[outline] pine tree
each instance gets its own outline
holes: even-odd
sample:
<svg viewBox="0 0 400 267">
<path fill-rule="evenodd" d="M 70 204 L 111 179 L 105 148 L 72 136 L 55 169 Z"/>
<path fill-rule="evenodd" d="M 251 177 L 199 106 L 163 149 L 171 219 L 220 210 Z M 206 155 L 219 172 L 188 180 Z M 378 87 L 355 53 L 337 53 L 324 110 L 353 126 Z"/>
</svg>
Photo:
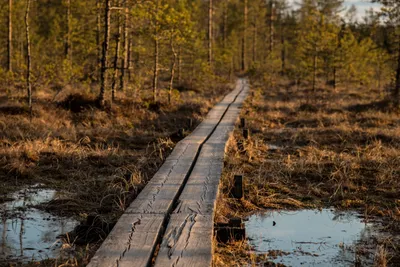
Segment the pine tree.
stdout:
<svg viewBox="0 0 400 267">
<path fill-rule="evenodd" d="M 395 103 L 398 107 L 400 104 L 400 2 L 396 0 L 374 0 L 371 2 L 377 2 L 381 3 L 384 7 L 382 9 L 382 15 L 384 15 L 386 19 L 386 23 L 388 27 L 392 27 L 394 29 L 393 40 L 393 44 L 395 56 L 396 68 L 395 83 L 393 91 L 393 98 L 395 99 Z"/>
<path fill-rule="evenodd" d="M 303 71 L 306 76 L 311 76 L 312 86 L 312 90 L 315 91 L 317 79 L 320 73 L 324 55 L 331 54 L 332 46 L 335 42 L 336 37 L 333 26 L 326 21 L 325 15 L 319 11 L 316 4 L 311 1 L 305 0 L 301 9 L 301 14 L 302 18 L 301 23 L 301 27 L 298 33 L 298 54 L 300 57 L 300 68 L 304 68 L 305 72 Z"/>
</svg>

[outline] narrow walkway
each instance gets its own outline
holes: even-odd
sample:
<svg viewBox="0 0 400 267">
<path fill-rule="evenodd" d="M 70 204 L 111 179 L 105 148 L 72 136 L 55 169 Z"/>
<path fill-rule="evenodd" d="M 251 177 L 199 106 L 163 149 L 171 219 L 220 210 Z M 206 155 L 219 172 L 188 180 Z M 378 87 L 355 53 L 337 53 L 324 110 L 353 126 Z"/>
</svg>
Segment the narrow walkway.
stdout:
<svg viewBox="0 0 400 267">
<path fill-rule="evenodd" d="M 218 195 L 219 182 L 222 172 L 226 144 L 238 118 L 241 105 L 245 99 L 249 90 L 247 79 L 239 79 L 234 90 L 210 111 L 206 119 L 187 137 L 178 143 L 173 151 L 159 170 L 121 217 L 114 228 L 90 262 L 88 267 L 133 266 L 149 266 L 153 264 L 157 266 L 211 266 L 213 252 L 212 247 L 214 212 L 215 203 Z"/>
</svg>

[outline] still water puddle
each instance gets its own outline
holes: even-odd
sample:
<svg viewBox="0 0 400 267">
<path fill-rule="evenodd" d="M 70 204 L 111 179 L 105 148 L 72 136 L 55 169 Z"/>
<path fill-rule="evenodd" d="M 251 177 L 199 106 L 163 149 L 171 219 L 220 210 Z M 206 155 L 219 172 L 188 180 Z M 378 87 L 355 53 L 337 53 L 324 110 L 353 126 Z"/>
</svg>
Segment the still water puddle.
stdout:
<svg viewBox="0 0 400 267">
<path fill-rule="evenodd" d="M 289 266 L 354 266 L 358 261 L 362 266 L 373 264 L 370 253 L 365 253 L 365 249 L 372 236 L 376 233 L 372 224 L 364 223 L 358 214 L 354 212 L 344 212 L 325 209 L 323 210 L 281 211 L 274 211 L 261 214 L 253 214 L 246 223 L 246 232 L 251 244 L 258 253 L 265 253 L 269 255 L 268 260 L 275 263 L 279 263 Z M 362 256 L 357 251 L 357 247 L 363 244 L 364 252 Z"/>
<path fill-rule="evenodd" d="M 38 209 L 35 206 L 59 197 L 59 192 L 47 189 L 40 189 L 38 185 L 13 193 L 10 197 L 15 200 L 0 204 L 0 261 L 11 261 L 15 260 L 24 262 L 31 261 L 37 261 L 52 258 L 57 258 L 60 254 L 60 250 L 62 243 L 58 236 L 71 230 L 77 225 L 77 221 L 69 218 L 59 217 Z"/>
</svg>

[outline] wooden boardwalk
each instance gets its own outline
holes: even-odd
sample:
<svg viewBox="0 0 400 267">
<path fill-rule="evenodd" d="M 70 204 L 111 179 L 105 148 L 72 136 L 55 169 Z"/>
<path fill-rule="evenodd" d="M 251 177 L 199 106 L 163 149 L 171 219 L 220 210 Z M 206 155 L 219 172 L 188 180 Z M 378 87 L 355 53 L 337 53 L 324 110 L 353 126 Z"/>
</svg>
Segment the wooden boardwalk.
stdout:
<svg viewBox="0 0 400 267">
<path fill-rule="evenodd" d="M 125 212 L 119 220 L 114 228 L 92 259 L 88 266 L 92 267 L 129 266 L 190 266 L 211 266 L 213 253 L 212 245 L 213 233 L 214 209 L 218 194 L 219 182 L 222 172 L 226 144 L 238 118 L 241 106 L 247 95 L 249 88 L 246 79 L 239 79 L 234 90 L 210 111 L 205 120 L 187 137 L 178 143 L 173 151 L 159 170 Z"/>
</svg>

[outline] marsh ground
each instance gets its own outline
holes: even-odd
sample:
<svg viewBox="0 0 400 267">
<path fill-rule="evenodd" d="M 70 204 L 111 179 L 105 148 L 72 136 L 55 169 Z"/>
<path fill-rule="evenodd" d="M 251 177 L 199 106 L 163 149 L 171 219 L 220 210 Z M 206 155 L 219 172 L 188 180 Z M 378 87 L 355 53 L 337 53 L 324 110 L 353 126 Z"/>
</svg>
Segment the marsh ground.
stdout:
<svg viewBox="0 0 400 267">
<path fill-rule="evenodd" d="M 400 234 L 400 115 L 398 111 L 390 110 L 387 106 L 381 91 L 363 88 L 340 88 L 335 91 L 330 88 L 321 88 L 313 92 L 305 88 L 292 86 L 285 82 L 269 87 L 253 82 L 253 96 L 246 101 L 241 116 L 246 119 L 247 126 L 252 132 L 250 140 L 243 140 L 241 128 L 237 128 L 231 142 L 226 159 L 221 195 L 218 206 L 216 221 L 224 221 L 233 216 L 245 217 L 249 213 L 260 210 L 294 210 L 315 208 L 319 209 L 334 207 L 341 210 L 357 210 L 365 220 L 378 221 L 384 225 L 393 238 L 384 238 L 375 241 L 377 254 L 375 263 L 380 266 L 396 266 L 400 261 L 400 252 L 396 243 Z M 217 245 L 215 261 L 218 266 L 239 266 L 250 263 L 255 264 L 266 261 L 266 255 L 255 255 L 247 241 L 237 243 Z M 228 198 L 234 174 L 245 174 L 245 198 L 239 201 Z M 236 142 L 243 142 L 243 147 Z"/>
<path fill-rule="evenodd" d="M 95 108 L 94 95 L 89 92 L 83 93 L 76 89 L 68 89 L 54 97 L 55 92 L 43 90 L 35 95 L 32 116 L 24 106 L 23 92 L 3 92 L 0 98 L 0 204 L 11 200 L 10 194 L 28 186 L 32 186 L 55 190 L 63 193 L 48 202 L 40 204 L 38 208 L 54 214 L 73 218 L 83 223 L 94 218 L 101 223 L 100 231 L 80 231 L 77 236 L 67 238 L 66 248 L 72 251 L 73 258 L 65 262 L 59 260 L 56 265 L 64 263 L 68 266 L 84 266 L 113 224 L 161 165 L 176 143 L 195 127 L 207 113 L 209 109 L 232 88 L 215 81 L 215 86 L 198 90 L 182 90 L 179 94 L 175 91 L 172 105 L 167 105 L 167 93 L 162 89 L 160 97 L 162 103 L 154 105 L 149 98 L 152 92 L 142 91 L 141 97 L 118 94 L 114 104 L 103 109 Z M 54 260 L 40 262 L 40 266 L 54 266 Z M 16 266 L 18 261 L 11 262 L 3 259 L 0 264 Z M 2 213 L 3 216 L 15 216 L 11 213 Z M 183 136 L 179 129 L 185 129 Z M 99 227 L 97 223 L 93 228 Z"/>
</svg>

